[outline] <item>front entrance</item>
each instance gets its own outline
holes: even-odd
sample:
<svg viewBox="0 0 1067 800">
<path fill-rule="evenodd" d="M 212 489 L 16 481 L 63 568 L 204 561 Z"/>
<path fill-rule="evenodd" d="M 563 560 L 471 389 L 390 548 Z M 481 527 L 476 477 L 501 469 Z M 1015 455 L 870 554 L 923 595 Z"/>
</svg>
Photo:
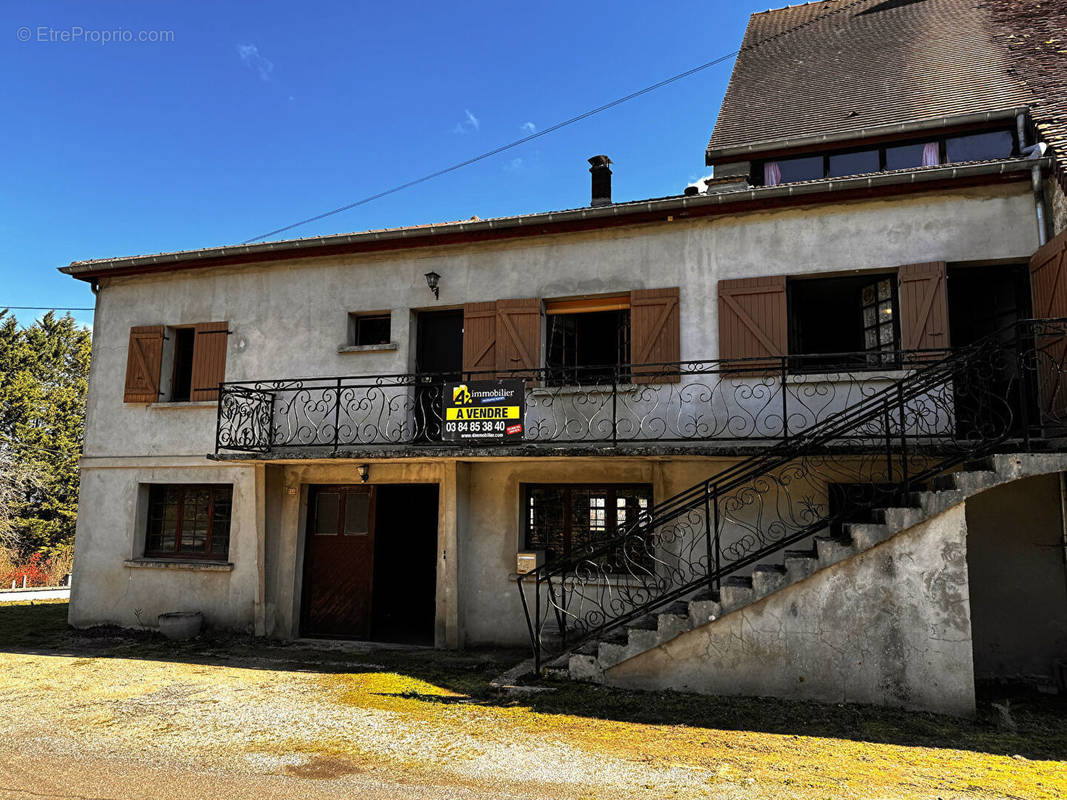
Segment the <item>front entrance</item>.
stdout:
<svg viewBox="0 0 1067 800">
<path fill-rule="evenodd" d="M 433 645 L 436 611 L 438 488 L 436 484 L 390 484 L 386 485 L 326 485 L 309 487 L 300 629 L 303 636 Z"/>
</svg>

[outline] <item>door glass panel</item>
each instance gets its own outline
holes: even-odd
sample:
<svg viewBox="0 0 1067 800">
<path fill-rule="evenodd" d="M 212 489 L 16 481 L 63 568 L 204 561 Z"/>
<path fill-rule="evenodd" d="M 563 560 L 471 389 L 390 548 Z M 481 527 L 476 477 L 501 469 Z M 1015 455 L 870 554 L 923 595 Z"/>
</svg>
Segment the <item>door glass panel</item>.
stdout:
<svg viewBox="0 0 1067 800">
<path fill-rule="evenodd" d="M 369 517 L 370 495 L 366 493 L 348 493 L 346 497 L 344 534 L 349 535 L 367 535 L 369 531 Z"/>
<path fill-rule="evenodd" d="M 336 535 L 338 531 L 339 513 L 339 494 L 335 492 L 318 492 L 315 498 L 315 527 L 314 534 L 319 535 Z"/>
</svg>

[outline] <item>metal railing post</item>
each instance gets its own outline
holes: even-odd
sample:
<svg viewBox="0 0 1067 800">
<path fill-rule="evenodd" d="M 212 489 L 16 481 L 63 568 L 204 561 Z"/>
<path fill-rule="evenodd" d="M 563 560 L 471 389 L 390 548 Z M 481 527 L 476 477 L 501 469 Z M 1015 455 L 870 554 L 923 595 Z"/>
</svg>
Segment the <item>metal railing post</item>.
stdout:
<svg viewBox="0 0 1067 800">
<path fill-rule="evenodd" d="M 613 369 L 612 376 L 612 443 L 613 447 L 617 446 L 617 394 L 619 378 L 619 369 L 617 366 Z"/>
<path fill-rule="evenodd" d="M 712 593 L 715 572 L 712 566 L 713 553 L 712 550 L 713 545 L 712 528 L 713 521 L 710 504 L 709 487 L 709 483 L 705 481 L 704 492 L 705 542 L 706 546 L 708 578 L 708 591 Z"/>
<path fill-rule="evenodd" d="M 785 439 L 789 437 L 788 417 L 787 388 L 788 363 L 787 357 L 782 356 L 781 359 L 781 380 L 782 402 L 782 438 Z"/>
<path fill-rule="evenodd" d="M 1036 346 L 1032 344 L 1035 340 L 1025 333 L 1021 325 L 1016 328 L 1015 345 L 1015 352 L 1017 367 L 1019 374 L 1019 397 L 1020 419 L 1024 449 L 1030 452 L 1031 446 L 1029 411 L 1031 398 L 1030 394 L 1032 390 L 1030 386 L 1028 364 L 1028 357 L 1032 352 L 1036 364 Z"/>
<path fill-rule="evenodd" d="M 901 451 L 901 464 L 903 487 L 906 495 L 910 490 L 908 475 L 909 473 L 907 454 L 904 401 L 903 396 L 903 387 L 898 383 L 897 388 L 897 398 L 899 414 L 899 419 Z"/>
<path fill-rule="evenodd" d="M 340 404 L 341 378 L 337 378 L 335 388 L 335 404 L 334 423 L 333 446 L 333 452 L 337 453 L 339 442 L 339 418 Z"/>
</svg>

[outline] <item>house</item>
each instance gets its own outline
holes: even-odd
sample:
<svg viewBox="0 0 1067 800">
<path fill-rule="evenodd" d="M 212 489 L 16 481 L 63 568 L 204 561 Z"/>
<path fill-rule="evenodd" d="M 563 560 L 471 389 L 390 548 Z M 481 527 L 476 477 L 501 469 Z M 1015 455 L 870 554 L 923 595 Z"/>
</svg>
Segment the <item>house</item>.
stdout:
<svg viewBox="0 0 1067 800">
<path fill-rule="evenodd" d="M 753 15 L 705 158 L 715 171 L 705 190 L 637 202 L 612 201 L 610 158 L 591 157 L 591 205 L 564 211 L 73 263 L 62 271 L 92 284 L 97 301 L 70 624 L 133 625 L 167 611 L 200 610 L 210 626 L 277 638 L 335 637 L 456 647 L 533 644 L 537 667 L 617 685 L 890 704 L 958 713 L 973 712 L 976 679 L 1024 679 L 1055 688 L 1067 651 L 1061 377 L 1067 312 L 1064 75 L 1052 53 L 1018 44 L 1035 29 L 1006 3 L 958 0 L 828 0 Z"/>
</svg>

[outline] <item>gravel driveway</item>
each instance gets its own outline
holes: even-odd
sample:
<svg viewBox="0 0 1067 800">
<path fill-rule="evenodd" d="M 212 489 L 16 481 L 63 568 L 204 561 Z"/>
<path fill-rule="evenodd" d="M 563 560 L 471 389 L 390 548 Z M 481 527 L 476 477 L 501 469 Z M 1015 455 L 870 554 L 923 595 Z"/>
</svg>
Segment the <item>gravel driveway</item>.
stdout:
<svg viewBox="0 0 1067 800">
<path fill-rule="evenodd" d="M 990 721 L 964 722 L 926 715 L 750 700 L 725 700 L 558 685 L 545 692 L 512 696 L 491 691 L 487 681 L 518 656 L 513 653 L 452 654 L 418 650 L 372 650 L 269 646 L 241 640 L 174 645 L 143 635 L 70 633 L 61 626 L 65 606 L 0 607 L 0 797 L 164 798 L 271 797 L 452 798 L 747 798 L 1062 797 L 1067 791 L 1067 735 L 1062 714 L 1015 705 L 1019 733 L 998 730 Z"/>
</svg>

